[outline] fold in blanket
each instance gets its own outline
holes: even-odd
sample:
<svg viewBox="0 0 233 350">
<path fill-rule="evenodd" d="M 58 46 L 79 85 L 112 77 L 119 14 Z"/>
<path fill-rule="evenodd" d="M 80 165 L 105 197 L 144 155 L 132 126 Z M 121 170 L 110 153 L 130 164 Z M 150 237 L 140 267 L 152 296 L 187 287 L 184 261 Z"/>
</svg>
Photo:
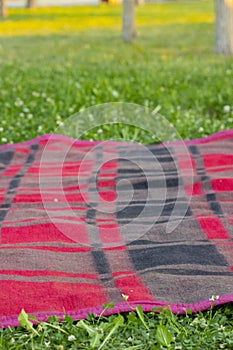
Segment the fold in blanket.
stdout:
<svg viewBox="0 0 233 350">
<path fill-rule="evenodd" d="M 19 144 L 0 146 L 0 327 L 18 325 L 17 317 L 23 307 L 27 313 L 34 314 L 40 320 L 45 319 L 50 315 L 70 315 L 76 319 L 85 318 L 88 312 L 99 314 L 102 310 L 102 305 L 113 301 L 115 307 L 105 314 L 129 311 L 136 305 L 141 305 L 146 312 L 155 307 L 170 307 L 173 312 L 183 313 L 188 309 L 195 311 L 203 310 L 212 306 L 233 301 L 233 129 L 203 139 L 146 146 L 130 143 L 76 141 L 59 135 L 47 135 Z M 122 294 L 128 296 L 127 304 L 123 299 Z"/>
</svg>

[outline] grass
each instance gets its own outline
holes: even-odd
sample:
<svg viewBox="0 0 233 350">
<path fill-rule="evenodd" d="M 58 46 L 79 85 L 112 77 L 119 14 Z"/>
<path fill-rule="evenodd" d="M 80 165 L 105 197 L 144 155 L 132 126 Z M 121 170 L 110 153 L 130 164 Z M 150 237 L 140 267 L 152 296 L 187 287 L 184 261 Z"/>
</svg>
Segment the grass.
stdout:
<svg viewBox="0 0 233 350">
<path fill-rule="evenodd" d="M 73 114 L 87 107 L 106 102 L 132 102 L 153 109 L 160 105 L 160 113 L 171 122 L 183 138 L 201 137 L 221 130 L 233 127 L 232 102 L 233 80 L 233 58 L 213 55 L 214 40 L 213 13 L 213 1 L 187 1 L 187 2 L 152 4 L 137 8 L 138 38 L 133 45 L 122 43 L 120 36 L 120 6 L 106 6 L 59 8 L 39 8 L 32 11 L 24 9 L 10 9 L 8 19 L 0 21 L 0 143 L 16 142 L 54 131 L 57 125 Z M 100 138 L 95 132 L 90 138 Z"/>
<path fill-rule="evenodd" d="M 221 308 L 213 308 L 204 313 L 200 312 L 192 315 L 191 312 L 187 312 L 185 316 L 178 316 L 171 313 L 168 309 L 154 310 L 152 312 L 144 314 L 139 306 L 128 313 L 103 317 L 105 316 L 96 317 L 93 315 L 89 315 L 86 320 L 74 321 L 70 316 L 65 316 L 63 322 L 59 322 L 58 318 L 52 316 L 48 322 L 41 322 L 34 328 L 26 313 L 22 312 L 20 316 L 21 327 L 13 329 L 9 327 L 4 330 L 0 330 L 0 349 L 52 349 L 56 350 L 73 349 L 99 349 L 141 350 L 174 349 L 178 350 L 185 349 L 201 349 L 205 350 L 232 349 L 233 345 L 233 307 L 229 305 Z"/>
<path fill-rule="evenodd" d="M 24 9 L 10 9 L 8 18 L 0 21 L 0 143 L 19 142 L 41 134 L 55 132 L 69 116 L 94 105 L 109 102 L 131 102 L 153 109 L 157 109 L 176 129 L 183 139 L 201 137 L 224 129 L 233 128 L 233 57 L 218 56 L 213 53 L 214 41 L 214 24 L 213 2 L 213 0 L 150 4 L 137 8 L 137 40 L 132 44 L 124 44 L 120 39 L 121 18 L 121 7 L 111 6 Z M 74 322 L 67 316 L 62 324 L 55 317 L 47 323 L 40 323 L 36 328 L 32 328 L 27 320 L 21 321 L 21 327 L 0 330 L 0 349 L 121 349 L 233 349 L 233 310 L 231 304 L 192 315 L 188 313 L 184 316 L 173 315 L 166 309 L 159 314 L 155 313 L 142 314 L 140 308 L 127 314 L 96 318 L 90 315 L 86 321 Z M 92 139 L 115 137 L 136 139 L 141 142 L 152 142 L 151 134 L 156 132 L 151 121 L 151 128 L 147 126 L 148 134 L 132 127 L 115 128 L 111 126 L 91 130 L 85 137 Z M 150 121 L 141 119 L 142 124 Z"/>
</svg>

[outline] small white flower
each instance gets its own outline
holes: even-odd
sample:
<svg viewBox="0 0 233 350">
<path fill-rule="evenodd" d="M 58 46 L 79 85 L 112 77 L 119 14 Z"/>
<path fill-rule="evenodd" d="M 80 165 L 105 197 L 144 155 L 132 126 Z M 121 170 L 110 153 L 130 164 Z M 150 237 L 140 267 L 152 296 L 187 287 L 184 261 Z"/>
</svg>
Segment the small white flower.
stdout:
<svg viewBox="0 0 233 350">
<path fill-rule="evenodd" d="M 76 337 L 73 335 L 69 335 L 68 337 L 68 341 L 72 341 L 76 340 Z"/>
<path fill-rule="evenodd" d="M 23 105 L 23 101 L 20 99 L 16 99 L 15 104 L 14 102 L 15 106 L 17 106 L 18 107 Z"/>
<path fill-rule="evenodd" d="M 47 99 L 46 97 L 46 101 L 49 103 L 53 103 L 54 102 L 52 98 L 48 97 Z"/>
<path fill-rule="evenodd" d="M 25 115 L 22 111 L 19 115 L 22 119 Z"/>
<path fill-rule="evenodd" d="M 4 128 L 2 127 L 0 127 L 0 132 L 3 132 L 4 130 Z"/>
<path fill-rule="evenodd" d="M 220 331 L 224 331 L 225 330 L 225 326 L 221 325 L 218 329 Z"/>
<path fill-rule="evenodd" d="M 204 128 L 203 127 L 199 127 L 199 132 L 203 132 L 204 130 Z"/>
<path fill-rule="evenodd" d="M 37 97 L 41 96 L 40 95 L 38 92 L 34 91 L 32 91 L 32 96 Z"/>
<path fill-rule="evenodd" d="M 5 143 L 7 142 L 7 138 L 3 137 L 2 136 L 1 140 L 4 144 Z"/>
<path fill-rule="evenodd" d="M 61 127 L 65 125 L 64 124 L 62 121 L 57 120 L 56 124 Z"/>
<path fill-rule="evenodd" d="M 97 132 L 100 134 L 103 133 L 103 129 L 99 128 Z"/>
<path fill-rule="evenodd" d="M 28 114 L 27 117 L 28 119 L 32 119 L 33 117 L 33 115 L 32 114 Z"/>
<path fill-rule="evenodd" d="M 223 108 L 223 110 L 225 113 L 229 113 L 231 111 L 231 107 L 229 105 L 225 105 Z"/>
<path fill-rule="evenodd" d="M 89 115 L 88 113 L 88 117 L 90 121 L 94 121 L 94 116 L 91 112 Z"/>
<path fill-rule="evenodd" d="M 127 301 L 129 297 L 128 295 L 122 294 L 121 294 L 124 301 Z"/>
<path fill-rule="evenodd" d="M 41 132 L 42 130 L 42 126 L 40 124 L 37 129 L 38 132 Z"/>
<path fill-rule="evenodd" d="M 26 107 L 24 107 L 23 110 L 26 114 L 27 113 L 29 112 L 29 109 Z"/>
<path fill-rule="evenodd" d="M 211 301 L 215 301 L 219 299 L 219 295 L 214 296 L 214 295 L 210 298 L 208 299 Z"/>
<path fill-rule="evenodd" d="M 117 97 L 115 98 L 119 97 L 119 95 L 118 91 L 114 90 L 112 90 L 112 93 L 113 97 Z"/>
</svg>

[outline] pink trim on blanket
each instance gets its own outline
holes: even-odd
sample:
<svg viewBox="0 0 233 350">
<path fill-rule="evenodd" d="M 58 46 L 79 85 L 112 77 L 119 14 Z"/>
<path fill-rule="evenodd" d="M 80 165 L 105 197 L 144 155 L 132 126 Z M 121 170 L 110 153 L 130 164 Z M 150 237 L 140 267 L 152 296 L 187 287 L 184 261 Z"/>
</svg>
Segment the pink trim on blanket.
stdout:
<svg viewBox="0 0 233 350">
<path fill-rule="evenodd" d="M 102 142 L 107 142 L 105 141 L 98 141 L 80 140 L 76 140 L 72 138 L 66 136 L 55 134 L 44 134 L 44 135 L 36 137 L 36 138 L 22 142 L 13 144 L 8 144 L 0 145 L 0 149 L 13 148 L 24 145 L 28 145 L 32 144 L 36 142 L 50 139 L 59 140 L 72 140 L 76 143 L 77 142 L 82 144 L 83 145 L 95 145 Z M 188 140 L 168 141 L 162 143 L 165 145 L 173 145 L 185 143 L 186 144 L 193 144 L 206 143 L 215 140 L 219 140 L 227 138 L 225 137 L 233 136 L 233 129 L 228 130 L 220 131 L 212 135 L 206 136 L 206 137 Z M 128 142 L 124 142 L 110 141 L 112 140 L 108 141 L 112 144 L 114 144 L 118 145 L 119 143 L 124 144 L 130 143 Z"/>
<path fill-rule="evenodd" d="M 161 308 L 166 309 L 170 309 L 173 313 L 178 314 L 185 314 L 189 309 L 194 313 L 207 310 L 212 307 L 222 305 L 228 303 L 233 302 L 233 294 L 227 294 L 221 296 L 216 300 L 212 302 L 211 298 L 197 302 L 193 304 L 169 304 L 165 302 L 155 301 L 156 302 L 148 301 L 126 302 L 119 303 L 114 306 L 114 308 L 106 310 L 103 314 L 105 316 L 109 316 L 114 314 L 133 311 L 137 306 L 141 305 L 144 312 L 149 312 L 153 310 L 160 312 Z M 103 312 L 103 306 L 98 306 L 94 308 L 87 308 L 72 312 L 67 312 L 67 315 L 71 316 L 75 320 L 85 319 L 88 314 L 94 314 L 98 316 Z M 0 316 L 0 328 L 13 327 L 19 326 L 18 315 L 14 315 L 10 316 Z M 51 316 L 56 316 L 60 318 L 61 321 L 64 318 L 65 314 L 60 312 L 38 312 L 36 313 L 31 313 L 30 316 L 35 316 L 38 321 L 46 321 Z"/>
</svg>

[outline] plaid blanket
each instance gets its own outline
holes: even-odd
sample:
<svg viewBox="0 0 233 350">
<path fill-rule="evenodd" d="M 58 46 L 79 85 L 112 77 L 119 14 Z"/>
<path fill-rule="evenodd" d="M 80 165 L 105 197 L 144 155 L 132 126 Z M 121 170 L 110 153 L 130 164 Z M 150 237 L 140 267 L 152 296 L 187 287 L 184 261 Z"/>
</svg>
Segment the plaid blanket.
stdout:
<svg viewBox="0 0 233 350">
<path fill-rule="evenodd" d="M 22 309 L 42 320 L 53 314 L 60 316 L 68 314 L 76 319 L 85 318 L 88 312 L 99 314 L 104 303 L 113 302 L 115 306 L 105 314 L 127 311 L 137 305 L 141 305 L 146 312 L 154 307 L 169 306 L 173 312 L 182 313 L 189 309 L 195 311 L 207 309 L 213 304 L 213 295 L 216 306 L 233 300 L 233 129 L 198 140 L 145 146 L 129 143 L 76 141 L 59 135 L 47 135 L 19 144 L 0 146 L 0 327 L 18 325 L 17 317 Z M 124 301 L 122 295 L 128 295 L 128 302 Z"/>
</svg>

